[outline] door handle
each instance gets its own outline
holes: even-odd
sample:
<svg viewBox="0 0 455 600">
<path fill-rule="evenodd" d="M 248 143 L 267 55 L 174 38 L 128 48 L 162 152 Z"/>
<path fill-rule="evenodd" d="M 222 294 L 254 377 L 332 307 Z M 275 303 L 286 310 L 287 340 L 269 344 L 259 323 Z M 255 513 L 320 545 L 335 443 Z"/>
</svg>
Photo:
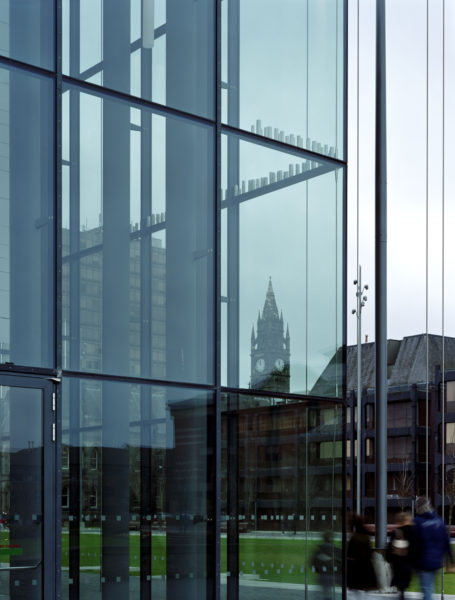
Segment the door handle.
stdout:
<svg viewBox="0 0 455 600">
<path fill-rule="evenodd" d="M 34 565 L 17 566 L 0 568 L 0 571 L 7 571 L 26 570 L 32 570 L 38 568 L 42 563 L 41 559 Z"/>
</svg>

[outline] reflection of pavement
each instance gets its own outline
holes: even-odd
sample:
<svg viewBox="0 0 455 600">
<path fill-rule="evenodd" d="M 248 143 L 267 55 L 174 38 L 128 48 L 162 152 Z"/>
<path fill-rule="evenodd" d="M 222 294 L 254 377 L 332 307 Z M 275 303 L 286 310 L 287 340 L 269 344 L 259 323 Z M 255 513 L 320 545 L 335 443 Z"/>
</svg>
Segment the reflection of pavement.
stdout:
<svg viewBox="0 0 455 600">
<path fill-rule="evenodd" d="M 271 582 L 256 580 L 246 580 L 240 582 L 240 592 L 239 597 L 243 600 L 277 600 L 277 598 L 286 598 L 286 600 L 302 600 L 305 596 L 305 587 L 299 584 L 278 584 Z M 80 597 L 92 600 L 101 600 L 101 587 L 99 574 L 93 573 L 81 573 L 80 582 Z M 153 600 L 166 600 L 166 579 L 162 577 L 153 577 L 151 583 Z M 129 599 L 134 600 L 139 600 L 139 577 L 132 576 L 129 580 Z M 63 571 L 62 576 L 62 600 L 68 600 L 68 571 Z M 308 599 L 319 600 L 319 589 L 314 586 L 309 586 Z M 221 600 L 226 600 L 226 577 L 222 575 L 221 588 Z M 341 591 L 337 590 L 333 600 L 341 600 Z"/>
<path fill-rule="evenodd" d="M 280 584 L 258 580 L 245 580 L 240 582 L 240 591 L 239 596 L 241 600 L 276 600 L 282 598 L 288 600 L 303 600 L 305 596 L 305 586 L 298 584 L 284 583 Z M 99 574 L 89 573 L 81 573 L 80 597 L 92 600 L 101 600 L 101 588 Z M 397 593 L 383 594 L 376 592 L 369 592 L 358 594 L 348 589 L 347 600 L 396 600 L 400 597 Z M 151 584 L 152 588 L 152 599 L 157 600 L 166 600 L 166 579 L 162 577 L 153 577 Z M 129 580 L 129 600 L 139 600 L 139 577 L 132 576 Z M 8 588 L 8 579 L 6 573 L 0 573 L 0 600 L 7 599 L 10 595 L 2 595 Z M 322 596 L 320 589 L 316 586 L 308 586 L 307 600 L 320 600 Z M 62 576 L 62 600 L 68 600 L 68 572 L 63 571 Z M 227 600 L 226 587 L 226 577 L 222 575 L 221 586 L 221 600 Z M 421 600 L 421 594 L 417 592 L 406 592 L 405 597 L 410 600 Z M 341 600 L 341 589 L 337 588 L 331 600 Z M 455 595 L 444 594 L 444 600 L 455 600 Z M 441 600 L 441 594 L 433 594 L 433 600 Z"/>
<path fill-rule="evenodd" d="M 391 593 L 369 592 L 364 593 L 360 596 L 354 591 L 348 590 L 347 597 L 348 600 L 360 600 L 361 597 L 363 600 L 395 600 L 399 598 L 399 593 Z M 409 592 L 405 591 L 405 599 L 414 600 L 419 600 L 422 598 L 422 594 L 419 592 Z M 455 600 L 455 595 L 444 594 L 444 600 Z M 433 594 L 433 600 L 441 600 L 441 594 Z"/>
</svg>

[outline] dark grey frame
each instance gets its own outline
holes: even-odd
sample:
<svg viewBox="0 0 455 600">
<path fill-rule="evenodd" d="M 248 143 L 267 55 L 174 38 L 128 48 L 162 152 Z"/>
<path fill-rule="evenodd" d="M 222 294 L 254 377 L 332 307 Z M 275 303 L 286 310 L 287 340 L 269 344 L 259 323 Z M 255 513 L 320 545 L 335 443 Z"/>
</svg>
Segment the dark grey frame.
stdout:
<svg viewBox="0 0 455 600">
<path fill-rule="evenodd" d="M 57 415 L 56 386 L 52 379 L 26 375 L 22 376 L 8 373 L 0 373 L 0 384 L 11 387 L 26 388 L 41 390 L 42 394 L 43 436 L 43 467 L 42 488 L 43 510 L 43 545 L 42 549 L 43 565 L 43 598 L 57 598 L 58 583 L 57 576 L 60 569 L 55 569 L 55 565 L 60 563 L 60 529 L 56 527 L 57 503 L 60 492 L 57 488 L 58 480 L 56 465 L 57 432 Z"/>
</svg>

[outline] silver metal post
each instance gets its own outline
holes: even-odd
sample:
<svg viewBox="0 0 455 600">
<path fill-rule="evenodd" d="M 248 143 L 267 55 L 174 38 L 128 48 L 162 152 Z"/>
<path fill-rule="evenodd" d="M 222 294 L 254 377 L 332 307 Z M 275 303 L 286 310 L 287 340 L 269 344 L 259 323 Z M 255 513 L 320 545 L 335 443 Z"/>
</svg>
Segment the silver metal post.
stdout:
<svg viewBox="0 0 455 600">
<path fill-rule="evenodd" d="M 385 17 L 385 0 L 376 0 L 376 195 L 375 278 L 376 285 L 375 304 L 376 323 L 375 327 L 376 339 L 376 525 L 376 547 L 381 550 L 386 548 L 387 495 L 387 161 L 386 110 L 386 40 Z"/>
</svg>

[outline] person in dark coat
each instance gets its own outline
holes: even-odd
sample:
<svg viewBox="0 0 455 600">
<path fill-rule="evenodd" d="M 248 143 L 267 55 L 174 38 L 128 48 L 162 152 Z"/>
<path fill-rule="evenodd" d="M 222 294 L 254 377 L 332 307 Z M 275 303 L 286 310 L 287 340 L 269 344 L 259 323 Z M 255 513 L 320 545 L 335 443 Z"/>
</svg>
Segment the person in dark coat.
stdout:
<svg viewBox="0 0 455 600">
<path fill-rule="evenodd" d="M 445 555 L 449 556 L 452 562 L 452 556 L 449 538 L 444 522 L 433 510 L 429 499 L 425 497 L 418 497 L 415 503 L 416 515 L 414 520 L 416 543 L 415 566 L 419 575 L 420 585 L 423 596 L 423 600 L 432 600 L 434 579 L 437 572 L 443 565 Z"/>
<path fill-rule="evenodd" d="M 369 535 L 365 527 L 364 520 L 362 516 L 354 514 L 351 519 L 351 525 L 352 533 L 347 546 L 347 584 L 348 588 L 358 590 L 376 589 L 377 585 L 375 572 L 371 561 L 372 553 Z"/>
<path fill-rule="evenodd" d="M 400 592 L 400 599 L 404 600 L 404 592 L 409 586 L 412 575 L 412 571 L 413 559 L 416 546 L 415 532 L 410 513 L 404 512 L 398 514 L 397 520 L 398 526 L 391 534 L 387 553 L 387 559 L 391 564 L 393 572 L 392 585 L 396 587 Z"/>
</svg>

